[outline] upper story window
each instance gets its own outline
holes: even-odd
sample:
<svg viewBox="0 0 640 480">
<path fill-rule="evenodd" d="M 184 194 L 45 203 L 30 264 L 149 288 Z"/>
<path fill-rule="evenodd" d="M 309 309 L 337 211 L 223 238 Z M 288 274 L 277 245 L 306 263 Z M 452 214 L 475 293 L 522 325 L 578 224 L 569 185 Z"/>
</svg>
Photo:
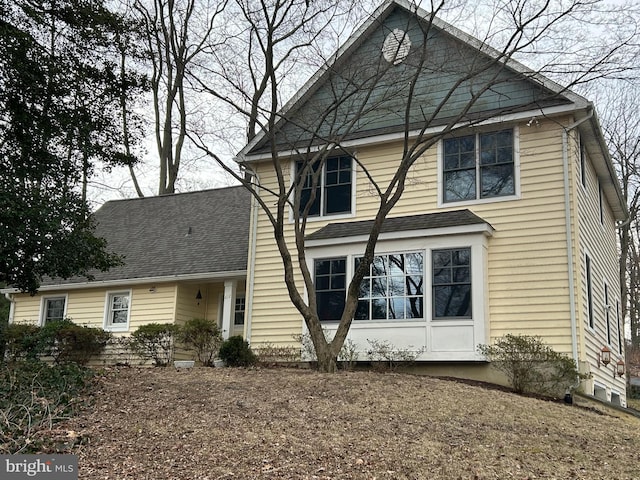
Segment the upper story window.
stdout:
<svg viewBox="0 0 640 480">
<path fill-rule="evenodd" d="M 308 216 L 320 216 L 351 213 L 352 209 L 352 158 L 348 156 L 327 158 L 315 189 L 315 197 L 309 209 Z M 308 172 L 301 190 L 300 211 L 301 213 L 310 201 L 314 189 L 313 184 L 313 177 L 318 171 L 316 167 Z M 303 162 L 296 162 L 296 173 L 303 169 Z"/>
<path fill-rule="evenodd" d="M 443 161 L 442 165 L 443 185 L 443 202 L 455 202 L 515 195 L 515 174 L 514 133 L 513 128 L 494 132 L 486 132 L 447 139 L 443 140 Z"/>
<path fill-rule="evenodd" d="M 130 309 L 130 292 L 112 292 L 107 294 L 107 299 L 105 311 L 105 330 L 124 331 L 128 330 Z"/>
<path fill-rule="evenodd" d="M 370 268 L 369 274 L 364 277 L 360 287 L 357 310 L 353 319 L 358 320 L 386 320 L 423 318 L 424 293 L 423 252 L 401 253 L 375 256 Z M 356 268 L 360 261 L 359 257 L 356 261 Z"/>
<path fill-rule="evenodd" d="M 41 325 L 45 325 L 48 323 L 55 321 L 63 320 L 65 316 L 66 306 L 66 296 L 59 296 L 55 297 L 44 297 L 43 299 L 41 319 Z"/>
</svg>

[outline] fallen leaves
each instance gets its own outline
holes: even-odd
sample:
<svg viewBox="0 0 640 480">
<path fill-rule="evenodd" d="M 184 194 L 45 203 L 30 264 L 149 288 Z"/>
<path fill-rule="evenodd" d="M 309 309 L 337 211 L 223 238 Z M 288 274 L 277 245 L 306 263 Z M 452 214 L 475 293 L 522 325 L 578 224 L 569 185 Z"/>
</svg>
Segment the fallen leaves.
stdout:
<svg viewBox="0 0 640 480">
<path fill-rule="evenodd" d="M 636 479 L 640 452 L 640 425 L 570 406 L 449 381 L 408 375 L 353 372 L 325 375 L 303 370 L 273 369 L 242 370 L 197 368 L 185 373 L 169 369 L 150 368 L 142 370 L 131 369 L 105 374 L 93 408 L 64 425 L 64 431 L 73 433 L 79 441 L 72 450 L 80 455 L 80 479 L 190 480 L 261 479 L 369 480 L 468 479 Z M 606 432 L 607 448 L 603 448 L 598 432 Z"/>
</svg>

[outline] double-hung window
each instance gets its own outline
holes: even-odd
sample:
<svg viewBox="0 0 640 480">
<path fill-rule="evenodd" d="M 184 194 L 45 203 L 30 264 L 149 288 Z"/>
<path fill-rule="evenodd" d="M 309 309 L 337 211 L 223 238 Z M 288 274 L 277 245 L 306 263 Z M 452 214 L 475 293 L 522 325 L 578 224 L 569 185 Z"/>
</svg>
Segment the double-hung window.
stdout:
<svg viewBox="0 0 640 480">
<path fill-rule="evenodd" d="M 235 298 L 234 317 L 234 325 L 239 326 L 244 325 L 245 305 L 245 296 L 239 296 Z"/>
<path fill-rule="evenodd" d="M 375 256 L 369 270 L 368 274 L 364 277 L 360 287 L 357 310 L 353 319 L 357 320 L 387 320 L 423 318 L 424 295 L 423 290 L 424 281 L 423 262 L 423 252 L 401 253 Z M 356 268 L 361 260 L 356 258 Z"/>
<path fill-rule="evenodd" d="M 350 213 L 352 209 L 352 158 L 348 155 L 328 158 L 319 172 L 320 165 L 309 168 L 301 187 L 301 197 L 299 209 L 301 213 L 309 205 L 308 216 L 323 216 Z M 299 161 L 296 164 L 296 172 L 302 172 L 305 163 Z M 314 189 L 314 177 L 318 178 Z"/>
<path fill-rule="evenodd" d="M 110 330 L 116 330 L 124 331 L 128 330 L 130 307 L 130 292 L 111 292 L 107 294 L 105 318 L 105 329 Z"/>
<path fill-rule="evenodd" d="M 336 257 L 338 258 L 322 259 L 315 260 L 315 281 L 317 305 L 317 310 L 319 319 L 325 321 L 340 320 L 342 314 L 344 309 L 346 296 L 346 257 Z"/>
<path fill-rule="evenodd" d="M 515 195 L 514 129 L 507 129 L 502 131 L 480 133 L 447 139 L 443 139 L 443 162 L 442 166 L 443 184 L 443 203 L 465 201 Z"/>
<path fill-rule="evenodd" d="M 44 297 L 42 307 L 41 325 L 45 325 L 50 322 L 57 321 L 64 319 L 66 303 L 66 296 L 61 296 L 57 297 Z"/>
<path fill-rule="evenodd" d="M 450 318 L 454 317 L 471 318 L 471 252 L 470 248 L 460 248 L 456 249 L 432 250 L 433 290 L 433 315 L 434 319 Z"/>
</svg>

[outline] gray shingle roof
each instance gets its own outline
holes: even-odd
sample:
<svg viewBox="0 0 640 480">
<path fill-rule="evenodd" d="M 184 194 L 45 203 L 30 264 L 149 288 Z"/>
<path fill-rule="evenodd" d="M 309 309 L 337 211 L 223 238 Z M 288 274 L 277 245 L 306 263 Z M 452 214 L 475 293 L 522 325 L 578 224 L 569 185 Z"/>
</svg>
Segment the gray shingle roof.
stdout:
<svg viewBox="0 0 640 480">
<path fill-rule="evenodd" d="M 241 186 L 161 196 L 111 201 L 104 204 L 95 214 L 97 224 L 96 235 L 107 239 L 108 249 L 124 257 L 124 265 L 112 268 L 109 272 L 92 272 L 95 281 L 103 281 L 192 274 L 203 274 L 246 270 L 248 246 L 250 205 L 250 193 Z M 64 281 L 47 279 L 42 285 L 85 282 L 86 278 L 77 277 Z"/>
<path fill-rule="evenodd" d="M 404 231 L 441 228 L 479 224 L 489 224 L 485 220 L 468 210 L 462 210 L 388 218 L 384 222 L 381 229 L 381 233 L 399 232 Z M 368 235 L 373 224 L 373 220 L 336 223 L 331 223 L 306 236 L 306 240 L 319 240 Z"/>
</svg>

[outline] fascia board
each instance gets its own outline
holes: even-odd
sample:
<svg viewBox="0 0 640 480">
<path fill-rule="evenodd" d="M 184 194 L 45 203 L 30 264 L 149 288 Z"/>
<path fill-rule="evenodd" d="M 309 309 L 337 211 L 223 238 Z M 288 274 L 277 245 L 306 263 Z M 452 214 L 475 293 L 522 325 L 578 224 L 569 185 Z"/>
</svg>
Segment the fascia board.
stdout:
<svg viewBox="0 0 640 480">
<path fill-rule="evenodd" d="M 153 283 L 157 284 L 164 283 L 182 281 L 213 280 L 217 280 L 239 278 L 245 278 L 247 270 L 239 270 L 237 271 L 232 271 L 205 273 L 176 275 L 127 279 L 121 279 L 102 281 L 90 281 L 74 283 L 49 285 L 43 285 L 38 289 L 38 293 L 51 291 L 72 290 L 92 288 L 129 286 Z M 20 290 L 15 288 L 5 288 L 0 290 L 0 293 L 20 293 Z"/>
<path fill-rule="evenodd" d="M 490 225 L 486 223 L 429 229 L 407 230 L 393 232 L 381 233 L 378 238 L 378 242 L 392 240 L 400 240 L 404 239 L 469 234 L 483 234 L 488 237 L 492 236 L 495 229 Z M 304 243 L 307 248 L 330 246 L 340 244 L 349 244 L 364 243 L 368 241 L 369 235 L 360 235 L 348 237 L 338 237 L 329 239 L 313 240 L 309 240 Z"/>
</svg>

